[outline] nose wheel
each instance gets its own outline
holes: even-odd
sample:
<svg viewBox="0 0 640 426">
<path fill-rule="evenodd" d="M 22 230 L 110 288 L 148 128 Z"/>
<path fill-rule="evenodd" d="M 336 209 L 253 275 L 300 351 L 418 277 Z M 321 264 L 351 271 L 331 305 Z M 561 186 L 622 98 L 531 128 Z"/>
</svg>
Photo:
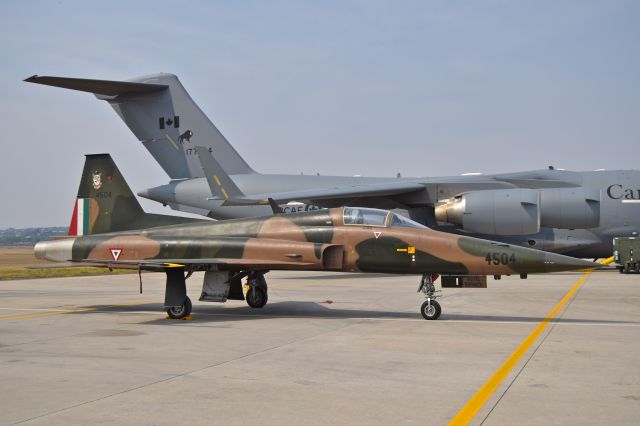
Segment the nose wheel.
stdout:
<svg viewBox="0 0 640 426">
<path fill-rule="evenodd" d="M 429 320 L 434 320 L 438 319 L 441 313 L 441 307 L 439 303 L 435 300 L 427 300 L 422 304 L 421 309 L 421 313 L 424 319 Z"/>
<path fill-rule="evenodd" d="M 441 306 L 436 300 L 440 295 L 441 291 L 436 291 L 434 282 L 438 277 L 438 275 L 424 274 L 419 284 L 418 292 L 422 292 L 427 299 L 422 305 L 420 311 L 424 319 L 429 320 L 437 320 L 441 314 Z"/>
</svg>

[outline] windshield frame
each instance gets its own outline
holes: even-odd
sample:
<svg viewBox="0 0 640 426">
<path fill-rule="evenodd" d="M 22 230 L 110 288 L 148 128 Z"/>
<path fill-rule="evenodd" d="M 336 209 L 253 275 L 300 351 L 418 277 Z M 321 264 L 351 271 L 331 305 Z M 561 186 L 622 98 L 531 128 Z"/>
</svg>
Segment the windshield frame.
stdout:
<svg viewBox="0 0 640 426">
<path fill-rule="evenodd" d="M 381 209 L 372 208 L 364 207 L 343 207 L 342 216 L 342 221 L 343 225 L 348 226 L 359 226 L 370 227 L 389 228 L 389 219 L 392 212 Z M 347 217 L 347 210 L 374 212 L 385 213 L 383 224 L 361 223 L 349 223 L 346 221 Z M 383 215 L 379 215 L 380 218 Z"/>
</svg>

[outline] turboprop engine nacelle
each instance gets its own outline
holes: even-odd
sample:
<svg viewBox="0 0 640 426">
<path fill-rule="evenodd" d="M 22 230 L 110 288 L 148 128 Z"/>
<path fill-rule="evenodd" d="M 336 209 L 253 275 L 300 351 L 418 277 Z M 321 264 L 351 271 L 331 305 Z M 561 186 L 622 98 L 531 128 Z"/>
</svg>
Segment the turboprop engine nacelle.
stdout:
<svg viewBox="0 0 640 426">
<path fill-rule="evenodd" d="M 498 235 L 525 235 L 539 233 L 540 226 L 565 229 L 581 229 L 597 227 L 600 221 L 600 191 L 584 188 L 559 188 L 538 190 L 517 188 L 515 189 L 472 191 L 457 195 L 451 200 L 436 206 L 435 213 L 438 222 L 458 225 L 467 232 Z"/>
</svg>

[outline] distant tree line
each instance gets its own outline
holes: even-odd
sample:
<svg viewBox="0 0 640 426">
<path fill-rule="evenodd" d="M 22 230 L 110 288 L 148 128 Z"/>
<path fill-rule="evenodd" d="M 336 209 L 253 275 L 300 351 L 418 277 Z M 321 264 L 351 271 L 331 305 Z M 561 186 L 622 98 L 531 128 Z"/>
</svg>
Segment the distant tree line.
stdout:
<svg viewBox="0 0 640 426">
<path fill-rule="evenodd" d="M 17 228 L 0 229 L 0 246 L 29 246 L 41 241 L 50 240 L 57 236 L 66 235 L 68 231 L 68 227 L 45 227 L 43 228 L 29 228 L 15 229 Z"/>
</svg>

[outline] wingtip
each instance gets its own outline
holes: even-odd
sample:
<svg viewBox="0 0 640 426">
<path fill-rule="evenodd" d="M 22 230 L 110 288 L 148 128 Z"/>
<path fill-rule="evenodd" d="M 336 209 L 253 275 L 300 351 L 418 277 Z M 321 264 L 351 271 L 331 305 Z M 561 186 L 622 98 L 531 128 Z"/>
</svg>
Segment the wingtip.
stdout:
<svg viewBox="0 0 640 426">
<path fill-rule="evenodd" d="M 24 79 L 23 81 L 26 82 L 35 82 L 37 80 L 38 76 L 39 75 L 35 74 L 29 77 Z"/>
</svg>

